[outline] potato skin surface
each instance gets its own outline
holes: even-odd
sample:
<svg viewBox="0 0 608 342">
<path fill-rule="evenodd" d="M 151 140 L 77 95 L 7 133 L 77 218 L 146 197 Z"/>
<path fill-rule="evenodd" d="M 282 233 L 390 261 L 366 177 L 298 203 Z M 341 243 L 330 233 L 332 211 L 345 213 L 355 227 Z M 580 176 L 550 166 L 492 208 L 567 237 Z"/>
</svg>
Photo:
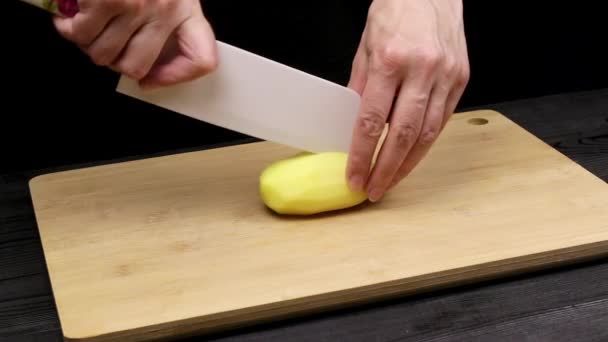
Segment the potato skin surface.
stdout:
<svg viewBox="0 0 608 342">
<path fill-rule="evenodd" d="M 285 159 L 274 162 L 265 168 L 260 175 L 259 182 L 259 189 L 261 197 L 265 205 L 276 213 L 284 215 L 309 215 L 349 208 L 362 203 L 368 198 L 366 192 L 354 192 L 349 188 L 346 178 L 347 154 L 340 152 L 326 152 L 322 153 L 301 153 Z"/>
</svg>

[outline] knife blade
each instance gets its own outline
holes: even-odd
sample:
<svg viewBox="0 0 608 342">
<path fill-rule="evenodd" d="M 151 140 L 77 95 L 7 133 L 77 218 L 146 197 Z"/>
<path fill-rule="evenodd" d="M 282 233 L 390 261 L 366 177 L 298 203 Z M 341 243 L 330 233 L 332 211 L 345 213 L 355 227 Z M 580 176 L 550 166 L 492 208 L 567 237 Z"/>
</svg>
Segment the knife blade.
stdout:
<svg viewBox="0 0 608 342">
<path fill-rule="evenodd" d="M 336 151 L 348 151 L 360 101 L 359 95 L 353 90 L 222 42 L 218 40 L 219 67 L 212 73 L 193 81 L 166 87 L 149 90 L 141 89 L 137 82 L 124 76 L 120 78 L 117 88 L 118 92 L 178 113 L 263 140 L 271 141 L 311 152 Z"/>
<path fill-rule="evenodd" d="M 354 90 L 218 40 L 219 66 L 214 72 L 192 81 L 155 89 L 142 89 L 136 81 L 122 74 L 115 90 L 119 93 L 192 118 L 263 140 L 270 141 L 311 152 L 348 151 L 360 103 L 360 96 Z M 74 0 L 20 0 L 59 15 L 72 16 L 78 9 Z"/>
</svg>

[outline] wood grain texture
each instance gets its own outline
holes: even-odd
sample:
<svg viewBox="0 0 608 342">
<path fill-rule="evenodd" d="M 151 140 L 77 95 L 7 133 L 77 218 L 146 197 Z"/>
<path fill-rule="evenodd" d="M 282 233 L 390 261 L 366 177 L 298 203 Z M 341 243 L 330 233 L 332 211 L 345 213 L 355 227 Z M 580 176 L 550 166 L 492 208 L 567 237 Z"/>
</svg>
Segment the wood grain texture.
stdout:
<svg viewBox="0 0 608 342">
<path fill-rule="evenodd" d="M 456 115 L 424 163 L 381 203 L 334 215 L 302 219 L 286 219 L 270 215 L 260 204 L 257 189 L 257 176 L 267 164 L 298 152 L 268 142 L 169 156 L 45 175 L 32 180 L 30 184 L 42 239 L 64 332 L 69 339 L 118 340 L 165 337 L 226 328 L 287 316 L 432 289 L 606 255 L 608 245 L 608 185 L 494 111 L 480 111 Z M 468 120 L 481 117 L 489 121 L 488 125 L 471 125 Z"/>
<path fill-rule="evenodd" d="M 608 180 L 608 89 L 600 89 L 595 91 L 556 95 L 491 105 L 490 108 L 501 112 L 521 126 L 528 130 L 559 151 L 604 180 Z"/>
<path fill-rule="evenodd" d="M 417 341 L 434 338 L 439 335 L 450 341 L 469 340 L 473 334 L 465 335 L 469 330 L 494 342 L 512 341 L 526 331 L 530 340 L 571 341 L 574 335 L 579 342 L 602 342 L 607 339 L 596 331 L 605 326 L 607 305 L 608 261 L 601 261 L 535 273 L 436 292 L 421 296 L 400 298 L 354 309 L 334 311 L 292 320 L 275 322 L 201 338 L 183 339 L 188 342 L 201 341 L 232 341 L 236 342 L 257 341 Z M 104 164 L 110 161 L 100 160 L 94 163 L 64 166 L 57 168 L 0 174 L 0 265 L 10 265 L 12 271 L 0 273 L 0 287 L 8 293 L 0 303 L 0 340 L 19 342 L 62 341 L 62 336 L 47 278 L 45 264 L 35 263 L 33 258 L 14 257 L 3 251 L 8 240 L 30 240 L 33 251 L 43 258 L 37 235 L 37 228 L 29 201 L 27 182 L 32 176 L 60 170 Z M 603 179 L 608 182 L 608 165 L 605 161 L 608 132 L 608 88 L 595 91 L 560 95 L 496 104 L 492 106 Z M 555 322 L 543 312 L 568 312 L 568 322 Z M 587 140 L 595 136 L 603 148 L 578 142 Z M 595 311 L 570 310 L 579 307 L 586 307 L 586 303 L 594 303 Z M 7 279 L 20 274 L 32 274 L 17 282 Z M 14 142 L 10 148 L 19 150 L 19 142 Z M 167 153 L 185 152 L 183 150 L 171 150 L 167 147 Z M 139 155 L 132 159 L 148 157 L 153 155 Z"/>
</svg>

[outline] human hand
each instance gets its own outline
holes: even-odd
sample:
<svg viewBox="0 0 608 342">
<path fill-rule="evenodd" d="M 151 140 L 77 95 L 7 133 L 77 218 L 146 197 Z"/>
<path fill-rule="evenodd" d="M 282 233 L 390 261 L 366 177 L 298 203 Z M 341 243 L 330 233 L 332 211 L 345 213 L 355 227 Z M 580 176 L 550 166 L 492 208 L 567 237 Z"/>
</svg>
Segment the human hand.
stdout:
<svg viewBox="0 0 608 342">
<path fill-rule="evenodd" d="M 355 125 L 349 158 L 347 174 L 351 187 L 355 190 L 366 190 L 371 201 L 376 201 L 411 172 L 426 154 L 441 132 L 460 99 L 469 80 L 469 66 L 462 14 L 462 0 L 374 0 L 369 10 L 367 23 L 357 52 L 354 59 L 349 86 L 362 96 L 361 108 Z M 374 163 L 373 159 L 377 145 L 387 123 L 389 128 L 387 135 Z"/>
<path fill-rule="evenodd" d="M 131 78 L 138 80 L 142 86 L 148 87 L 169 85 L 191 80 L 204 75 L 214 70 L 217 64 L 217 54 L 214 34 L 202 11 L 199 0 L 78 0 L 79 12 L 72 17 L 54 17 L 54 23 L 60 35 L 78 45 L 97 65 L 106 66 Z"/>
</svg>

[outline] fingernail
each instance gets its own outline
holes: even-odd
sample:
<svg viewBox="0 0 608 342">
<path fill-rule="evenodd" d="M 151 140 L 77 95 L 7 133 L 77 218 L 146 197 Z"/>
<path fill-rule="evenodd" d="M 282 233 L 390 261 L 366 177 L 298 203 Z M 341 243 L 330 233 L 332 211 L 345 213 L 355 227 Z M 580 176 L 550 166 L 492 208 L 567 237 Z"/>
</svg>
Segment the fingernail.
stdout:
<svg viewBox="0 0 608 342">
<path fill-rule="evenodd" d="M 369 194 L 368 197 L 371 202 L 376 202 L 381 199 L 382 195 L 382 191 L 379 189 L 372 189 Z"/>
<path fill-rule="evenodd" d="M 352 176 L 350 179 L 350 185 L 353 191 L 362 191 L 363 189 L 363 181 L 362 177 L 358 176 Z"/>
</svg>

